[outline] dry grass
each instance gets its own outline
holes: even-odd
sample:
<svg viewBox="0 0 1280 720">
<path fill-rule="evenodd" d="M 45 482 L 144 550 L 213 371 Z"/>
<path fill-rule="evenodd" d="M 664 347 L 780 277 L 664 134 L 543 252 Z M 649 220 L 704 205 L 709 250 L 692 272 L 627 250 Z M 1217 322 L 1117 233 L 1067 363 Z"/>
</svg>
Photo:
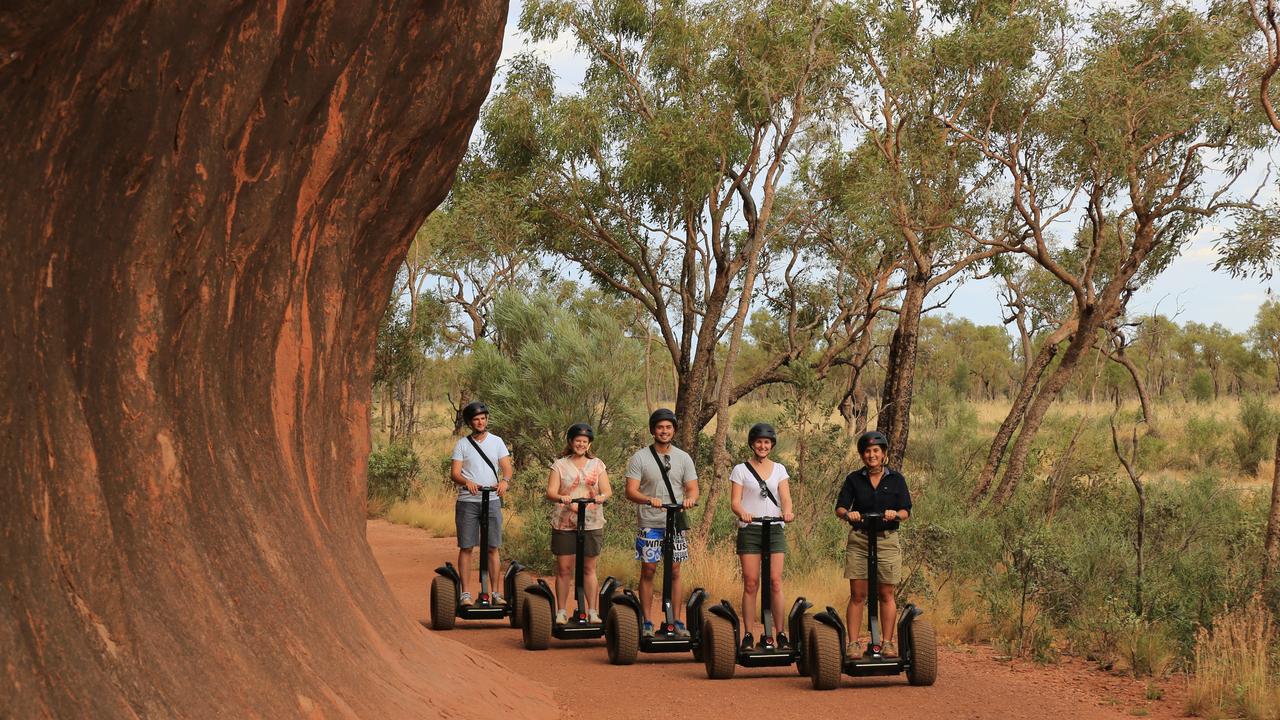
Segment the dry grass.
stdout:
<svg viewBox="0 0 1280 720">
<path fill-rule="evenodd" d="M 1280 681 L 1272 655 L 1276 639 L 1276 627 L 1265 604 L 1256 597 L 1246 608 L 1217 615 L 1212 630 L 1203 628 L 1198 632 L 1194 660 L 1194 675 L 1189 682 L 1187 713 L 1204 717 L 1242 717 L 1251 720 L 1277 720 L 1280 716 Z"/>
<path fill-rule="evenodd" d="M 454 513 L 456 494 L 443 487 L 423 488 L 414 499 L 394 503 L 386 508 L 382 516 L 390 522 L 422 529 L 428 532 L 431 537 L 452 537 L 456 531 Z M 515 539 L 519 537 L 524 525 L 524 518 L 513 512 L 506 512 L 504 516 L 503 532 L 505 539 Z"/>
</svg>

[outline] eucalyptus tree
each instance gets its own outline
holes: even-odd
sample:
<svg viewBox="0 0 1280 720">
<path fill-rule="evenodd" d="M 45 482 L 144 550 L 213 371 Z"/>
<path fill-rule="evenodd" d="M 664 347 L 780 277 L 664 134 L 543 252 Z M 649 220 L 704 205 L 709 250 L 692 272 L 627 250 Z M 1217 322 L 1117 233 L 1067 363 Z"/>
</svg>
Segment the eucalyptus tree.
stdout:
<svg viewBox="0 0 1280 720">
<path fill-rule="evenodd" d="M 1203 220 L 1232 209 L 1252 209 L 1250 198 L 1234 195 L 1235 184 L 1263 139 L 1239 68 L 1244 63 L 1245 27 L 1230 16 L 1151 1 L 1129 10 L 1103 9 L 1092 14 L 1076 49 L 1049 56 L 1043 84 L 1022 106 L 959 107 L 943 118 L 950 128 L 1003 167 L 1010 185 L 1015 239 L 1002 245 L 1032 259 L 1070 289 L 1078 321 L 1056 365 L 1034 392 L 993 499 L 1006 502 L 1026 470 L 1027 456 L 1046 412 L 1096 341 L 1099 329 L 1121 316 L 1134 292 L 1175 258 Z M 1049 219 L 1059 218 L 1078 195 L 1084 219 L 1072 243 L 1054 242 Z"/>
<path fill-rule="evenodd" d="M 889 438 L 889 463 L 900 463 L 908 440 L 920 322 L 929 294 L 1005 251 L 992 241 L 1005 231 L 989 194 L 996 170 L 980 152 L 946 131 L 934 118 L 953 98 L 973 93 L 965 67 L 982 76 L 992 56 L 1023 62 L 1035 52 L 1033 38 L 1022 31 L 1040 11 L 1011 8 L 1001 20 L 978 13 L 964 4 L 861 0 L 839 6 L 840 21 L 832 21 L 848 51 L 841 67 L 847 79 L 847 97 L 842 114 L 850 147 L 836 156 L 843 167 L 845 204 L 859 210 L 864 227 L 896 245 L 902 286 L 895 308 L 896 324 L 889 346 L 876 426 Z M 1007 89 L 989 81 L 983 92 L 1004 93 Z"/>
</svg>

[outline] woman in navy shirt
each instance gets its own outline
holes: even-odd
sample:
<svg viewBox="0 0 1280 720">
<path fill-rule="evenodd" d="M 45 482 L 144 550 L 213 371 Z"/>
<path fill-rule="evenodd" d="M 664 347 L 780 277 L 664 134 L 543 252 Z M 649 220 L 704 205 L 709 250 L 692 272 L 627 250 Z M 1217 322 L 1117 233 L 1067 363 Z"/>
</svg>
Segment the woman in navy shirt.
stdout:
<svg viewBox="0 0 1280 720">
<path fill-rule="evenodd" d="M 865 467 L 849 474 L 845 479 L 836 504 L 835 512 L 838 517 L 851 523 L 846 547 L 845 576 L 850 581 L 850 597 L 846 614 L 846 626 L 852 639 L 847 653 L 856 657 L 862 654 L 862 612 L 868 593 L 868 540 L 860 518 L 863 512 L 881 512 L 884 517 L 884 529 L 877 540 L 877 565 L 879 612 L 884 655 L 897 655 L 894 637 L 896 614 L 895 590 L 902 577 L 902 552 L 897 531 L 900 522 L 909 518 L 911 499 L 905 478 L 901 473 L 885 466 L 888 441 L 881 432 L 869 431 L 858 437 L 857 447 Z"/>
</svg>

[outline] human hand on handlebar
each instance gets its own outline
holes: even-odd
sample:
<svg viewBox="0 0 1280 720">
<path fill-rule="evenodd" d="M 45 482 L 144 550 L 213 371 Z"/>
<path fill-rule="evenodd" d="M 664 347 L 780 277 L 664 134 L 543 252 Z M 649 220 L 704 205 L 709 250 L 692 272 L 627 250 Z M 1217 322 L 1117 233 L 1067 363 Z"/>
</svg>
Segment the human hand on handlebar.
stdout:
<svg viewBox="0 0 1280 720">
<path fill-rule="evenodd" d="M 500 498 L 504 496 L 507 492 L 509 488 L 509 482 L 506 480 L 501 480 L 497 485 L 496 490 L 497 494 Z"/>
<path fill-rule="evenodd" d="M 468 493 L 474 495 L 479 494 L 479 486 L 474 482 L 470 480 L 466 480 L 464 484 L 466 489 Z"/>
<path fill-rule="evenodd" d="M 660 498 L 654 497 L 650 497 L 648 503 L 651 507 L 656 508 L 661 508 L 664 506 Z"/>
<path fill-rule="evenodd" d="M 863 519 L 860 513 L 856 511 L 850 511 L 847 513 L 847 517 L 850 522 L 859 522 Z"/>
<path fill-rule="evenodd" d="M 893 521 L 898 519 L 898 511 L 890 509 L 885 511 L 882 518 L 886 521 Z"/>
<path fill-rule="evenodd" d="M 785 512 L 782 516 L 784 522 L 791 522 L 794 520 L 795 516 L 793 512 Z"/>
<path fill-rule="evenodd" d="M 696 500 L 687 498 L 684 499 L 682 504 L 685 509 L 688 509 L 694 507 L 696 503 Z"/>
<path fill-rule="evenodd" d="M 754 518 L 752 515 L 744 510 L 744 511 L 738 514 L 739 519 L 743 522 L 748 524 L 752 522 Z"/>
</svg>

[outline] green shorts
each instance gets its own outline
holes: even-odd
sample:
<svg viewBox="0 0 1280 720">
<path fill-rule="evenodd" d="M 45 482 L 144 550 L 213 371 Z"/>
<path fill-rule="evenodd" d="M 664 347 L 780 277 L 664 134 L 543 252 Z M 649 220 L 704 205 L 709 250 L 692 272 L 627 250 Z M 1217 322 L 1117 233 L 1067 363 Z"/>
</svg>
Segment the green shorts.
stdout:
<svg viewBox="0 0 1280 720">
<path fill-rule="evenodd" d="M 761 525 L 755 524 L 750 524 L 745 527 L 739 528 L 736 542 L 737 554 L 749 554 L 760 555 L 763 551 L 763 530 Z M 770 529 L 770 553 L 786 553 L 785 527 L 774 525 Z"/>
<path fill-rule="evenodd" d="M 896 585 L 902 580 L 902 551 L 897 530 L 880 533 L 877 540 L 878 580 L 882 584 Z M 868 551 L 869 547 L 866 533 L 860 529 L 850 529 L 846 546 L 844 575 L 847 579 L 864 580 L 868 579 Z"/>
<path fill-rule="evenodd" d="M 560 556 L 571 556 L 576 555 L 576 531 L 566 531 L 552 529 L 551 547 L 553 555 Z M 600 554 L 602 543 L 603 529 L 584 530 L 584 557 L 594 557 Z"/>
</svg>

